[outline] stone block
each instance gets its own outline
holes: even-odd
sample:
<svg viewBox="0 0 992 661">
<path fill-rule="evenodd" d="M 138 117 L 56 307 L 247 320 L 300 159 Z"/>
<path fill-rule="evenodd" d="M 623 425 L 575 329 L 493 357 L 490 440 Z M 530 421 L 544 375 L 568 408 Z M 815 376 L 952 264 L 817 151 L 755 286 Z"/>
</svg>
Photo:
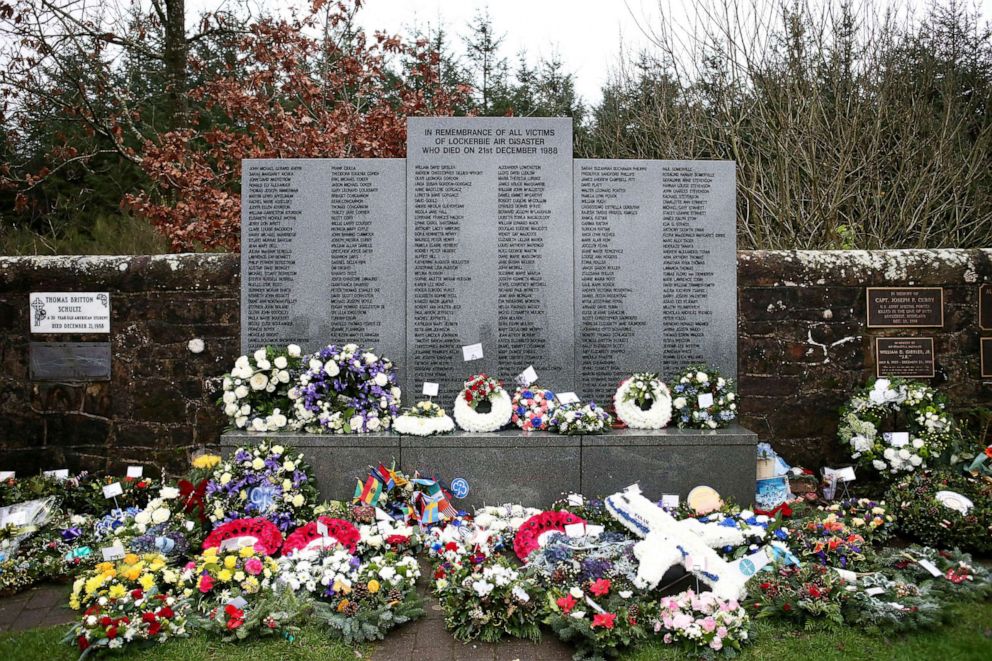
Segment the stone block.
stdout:
<svg viewBox="0 0 992 661">
<path fill-rule="evenodd" d="M 512 503 L 538 507 L 548 506 L 564 492 L 577 491 L 580 485 L 581 457 L 581 441 L 579 437 L 560 436 L 544 432 L 529 432 L 509 431 L 490 433 L 475 433 L 459 431 L 449 435 L 429 437 L 402 436 L 402 469 L 411 473 L 415 470 L 428 477 L 437 476 L 449 484 L 457 478 L 465 479 L 470 487 L 466 497 L 454 500 L 453 505 L 460 510 L 479 506 Z"/>
<path fill-rule="evenodd" d="M 237 446 L 256 444 L 264 439 L 301 451 L 313 469 L 322 499 L 348 500 L 353 496 L 356 480 L 368 477 L 369 468 L 383 462 L 389 466 L 393 461 L 400 465 L 400 436 L 392 433 L 373 433 L 357 435 L 336 435 L 300 434 L 289 432 L 267 433 L 243 432 L 226 432 L 220 436 L 222 449 L 226 456 Z"/>
<path fill-rule="evenodd" d="M 639 482 L 645 495 L 652 500 L 660 500 L 662 494 L 678 494 L 683 501 L 690 490 L 699 485 L 713 486 L 724 498 L 732 498 L 736 503 L 746 506 L 752 503 L 755 491 L 757 435 L 737 425 L 717 430 L 685 430 L 674 428 L 658 430 L 616 430 L 603 436 L 587 436 L 582 438 L 582 493 L 591 496 L 614 493 L 634 482 Z"/>
</svg>

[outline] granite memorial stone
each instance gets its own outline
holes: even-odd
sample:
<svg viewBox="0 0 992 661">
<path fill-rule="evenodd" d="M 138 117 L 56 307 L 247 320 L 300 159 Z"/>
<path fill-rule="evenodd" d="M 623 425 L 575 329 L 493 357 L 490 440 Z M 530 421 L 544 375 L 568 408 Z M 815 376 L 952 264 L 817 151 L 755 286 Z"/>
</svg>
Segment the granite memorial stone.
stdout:
<svg viewBox="0 0 992 661">
<path fill-rule="evenodd" d="M 408 125 L 407 170 L 407 328 L 408 392 L 423 381 L 439 382 L 442 401 L 452 402 L 468 375 L 482 371 L 495 375 L 513 375 L 533 364 L 549 387 L 562 387 L 573 382 L 572 237 L 571 171 L 572 153 L 571 119 L 564 118 L 410 118 Z M 460 347 L 481 343 L 485 357 L 465 364 Z"/>
<path fill-rule="evenodd" d="M 405 163 L 404 159 L 275 159 L 244 161 L 242 191 L 242 351 L 247 352 L 266 345 L 298 344 L 307 352 L 329 343 L 356 342 L 376 349 L 402 367 L 405 360 L 405 319 L 404 278 L 406 218 L 404 192 Z"/>
<path fill-rule="evenodd" d="M 111 376 L 111 344 L 107 342 L 72 342 L 52 343 L 30 342 L 30 377 L 32 381 L 65 382 L 84 382 L 107 381 Z"/>
<path fill-rule="evenodd" d="M 585 397 L 608 402 L 621 378 L 638 371 L 657 371 L 665 379 L 693 362 L 714 364 L 727 376 L 736 376 L 736 270 L 735 165 L 724 161 L 576 160 L 574 166 L 575 256 L 576 372 L 581 383 L 575 384 Z"/>
</svg>

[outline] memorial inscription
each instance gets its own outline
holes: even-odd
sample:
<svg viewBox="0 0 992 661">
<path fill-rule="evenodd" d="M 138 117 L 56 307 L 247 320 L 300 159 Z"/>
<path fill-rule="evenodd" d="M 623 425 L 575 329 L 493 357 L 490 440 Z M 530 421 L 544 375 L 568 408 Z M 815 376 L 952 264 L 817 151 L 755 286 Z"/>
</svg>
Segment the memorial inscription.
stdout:
<svg viewBox="0 0 992 661">
<path fill-rule="evenodd" d="M 735 166 L 729 161 L 576 160 L 574 167 L 575 250 L 577 257 L 575 300 L 577 332 L 576 369 L 583 395 L 604 402 L 613 394 L 618 378 L 636 371 L 657 371 L 665 378 L 692 363 L 713 363 L 730 376 L 736 372 L 736 285 Z"/>
<path fill-rule="evenodd" d="M 868 287 L 866 296 L 867 306 L 867 324 L 869 328 L 943 327 L 943 289 L 938 287 L 891 288 L 884 287 Z"/>
<path fill-rule="evenodd" d="M 875 339 L 876 357 L 876 377 L 925 378 L 933 378 L 935 374 L 935 365 L 934 342 L 933 338 L 911 337 L 880 337 Z"/>
<path fill-rule="evenodd" d="M 408 123 L 407 194 L 408 221 L 407 304 L 408 389 L 425 380 L 439 381 L 442 399 L 453 399 L 469 372 L 485 371 L 496 375 L 515 374 L 533 363 L 552 385 L 573 382 L 572 237 L 571 175 L 572 139 L 570 118 L 411 118 Z M 482 343 L 485 357 L 465 365 L 459 347 Z"/>
<path fill-rule="evenodd" d="M 242 199 L 242 351 L 249 351 L 267 344 L 282 345 L 295 343 L 310 351 L 327 342 L 354 341 L 374 347 L 402 366 L 405 357 L 404 318 L 405 207 L 404 190 L 405 162 L 401 159 L 275 159 L 244 161 Z"/>
<path fill-rule="evenodd" d="M 32 333 L 45 334 L 80 334 L 97 333 L 104 334 L 110 332 L 110 296 L 108 292 L 34 292 L 29 295 L 30 317 L 30 329 Z"/>
</svg>

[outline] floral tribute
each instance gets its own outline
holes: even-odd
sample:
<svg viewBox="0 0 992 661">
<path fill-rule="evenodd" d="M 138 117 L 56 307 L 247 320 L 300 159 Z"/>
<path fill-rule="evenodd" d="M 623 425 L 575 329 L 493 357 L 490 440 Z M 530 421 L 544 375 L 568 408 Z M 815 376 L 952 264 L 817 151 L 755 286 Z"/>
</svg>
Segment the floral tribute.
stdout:
<svg viewBox="0 0 992 661">
<path fill-rule="evenodd" d="M 844 519 L 832 512 L 823 516 L 810 518 L 793 532 L 794 546 L 802 560 L 849 570 L 857 569 L 861 565 L 871 556 L 871 547 L 862 536 L 853 530 Z"/>
<path fill-rule="evenodd" d="M 612 426 L 613 418 L 609 413 L 592 402 L 584 404 L 577 402 L 558 406 L 554 411 L 549 422 L 549 431 L 564 435 L 592 435 L 605 433 Z"/>
<path fill-rule="evenodd" d="M 862 537 L 867 541 L 874 543 L 885 541 L 892 535 L 896 527 L 896 517 L 891 513 L 884 500 L 875 500 L 867 498 L 849 498 L 818 508 L 823 512 L 834 515 L 838 520 L 843 521 L 848 528 Z"/>
<path fill-rule="evenodd" d="M 326 548 L 340 546 L 352 554 L 356 553 L 361 534 L 354 524 L 346 520 L 324 516 L 319 516 L 318 521 L 326 530 L 326 535 L 318 530 L 318 522 L 310 522 L 298 528 L 287 537 L 282 547 L 282 553 L 285 557 L 304 550 Z"/>
<path fill-rule="evenodd" d="M 614 395 L 614 407 L 618 418 L 630 428 L 641 429 L 660 429 L 668 424 L 672 416 L 672 399 L 668 388 L 655 373 L 637 373 L 622 382 Z"/>
<path fill-rule="evenodd" d="M 247 546 L 264 555 L 274 555 L 282 546 L 283 538 L 278 528 L 268 519 L 258 517 L 249 519 L 237 519 L 218 526 L 207 536 L 203 543 L 204 549 L 232 546 L 239 548 Z"/>
<path fill-rule="evenodd" d="M 204 508 L 209 519 L 216 525 L 241 518 L 261 516 L 270 520 L 284 533 L 311 520 L 317 494 L 312 473 L 302 454 L 295 453 L 282 446 L 264 440 L 257 445 L 238 447 L 229 459 L 215 466 L 204 489 Z"/>
<path fill-rule="evenodd" d="M 554 392 L 539 387 L 535 385 L 524 387 L 519 387 L 515 390 L 512 400 L 512 411 L 511 421 L 519 428 L 524 431 L 541 431 L 547 429 L 550 421 L 550 417 L 557 406 L 557 402 Z"/>
<path fill-rule="evenodd" d="M 533 516 L 521 524 L 514 538 L 514 551 L 520 560 L 526 562 L 529 555 L 542 546 L 548 535 L 557 532 L 565 532 L 566 526 L 575 524 L 584 525 L 585 521 L 572 513 L 565 511 L 545 511 Z"/>
<path fill-rule="evenodd" d="M 500 381 L 485 374 L 471 376 L 465 383 L 455 402 L 454 417 L 459 427 L 466 431 L 475 432 L 489 432 L 498 430 L 510 422 L 513 412 L 511 399 Z"/>
<path fill-rule="evenodd" d="M 725 427 L 737 418 L 737 396 L 733 380 L 723 378 L 715 368 L 704 366 L 691 366 L 672 379 L 673 414 L 678 426 L 684 428 L 715 429 Z"/>
<path fill-rule="evenodd" d="M 309 432 L 358 433 L 384 431 L 389 429 L 395 416 L 399 413 L 401 393 L 394 364 L 389 358 L 377 356 L 372 349 L 360 350 L 357 344 L 347 344 L 341 347 L 329 345 L 306 359 L 307 371 L 302 374 L 293 393 L 297 418 Z"/>
<path fill-rule="evenodd" d="M 217 601 L 239 596 L 246 598 L 269 589 L 278 571 L 278 566 L 275 560 L 250 546 L 244 546 L 238 549 L 222 550 L 217 547 L 208 547 L 197 557 L 187 563 L 181 575 L 181 581 L 187 585 L 191 585 L 195 593 L 199 594 L 201 606 L 215 606 Z"/>
<path fill-rule="evenodd" d="M 926 467 L 940 456 L 954 436 L 956 425 L 947 410 L 944 397 L 925 384 L 897 379 L 878 379 L 873 384 L 854 395 L 841 410 L 838 438 L 857 463 L 884 476 L 893 476 L 912 472 Z M 894 423 L 894 429 L 885 433 L 882 428 Z"/>
<path fill-rule="evenodd" d="M 801 566 L 792 565 L 779 568 L 770 573 L 764 572 L 754 575 L 749 585 L 751 589 L 748 608 L 760 618 L 779 618 L 803 624 L 809 621 L 822 620 L 838 625 L 843 623 L 842 607 L 847 598 L 846 583 L 833 569 L 817 563 L 809 563 Z"/>
<path fill-rule="evenodd" d="M 223 377 L 223 391 L 220 404 L 232 428 L 268 432 L 297 428 L 291 395 L 302 368 L 301 349 L 296 345 L 290 345 L 283 350 L 271 347 L 260 348 L 250 355 L 242 355 L 236 360 L 234 368 Z"/>
<path fill-rule="evenodd" d="M 723 600 L 711 592 L 696 593 L 690 590 L 674 596 L 662 598 L 658 615 L 654 623 L 654 632 L 662 636 L 662 641 L 666 644 L 680 645 L 691 654 L 699 653 L 700 649 L 736 655 L 750 639 L 750 619 L 744 608 L 735 600 Z"/>
<path fill-rule="evenodd" d="M 396 418 L 394 428 L 397 433 L 419 436 L 428 436 L 453 432 L 456 425 L 442 407 L 431 401 L 422 401 L 409 408 Z"/>
</svg>

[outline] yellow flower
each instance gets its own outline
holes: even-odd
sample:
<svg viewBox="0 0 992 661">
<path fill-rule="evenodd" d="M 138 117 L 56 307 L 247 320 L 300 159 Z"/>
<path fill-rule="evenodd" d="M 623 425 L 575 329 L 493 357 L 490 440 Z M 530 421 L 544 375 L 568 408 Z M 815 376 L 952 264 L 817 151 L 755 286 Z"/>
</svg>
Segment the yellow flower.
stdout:
<svg viewBox="0 0 992 661">
<path fill-rule="evenodd" d="M 95 575 L 85 581 L 84 589 L 87 596 L 92 595 L 103 586 L 106 578 L 102 575 Z"/>
<path fill-rule="evenodd" d="M 340 613 L 344 611 L 347 606 L 348 606 L 349 602 L 347 599 L 343 599 L 338 605 L 336 610 Z"/>
<path fill-rule="evenodd" d="M 135 554 L 129 553 L 124 556 L 123 561 L 124 564 L 133 565 L 139 562 L 140 558 Z"/>
<path fill-rule="evenodd" d="M 296 494 L 293 498 L 292 502 L 294 506 L 298 508 L 303 506 L 305 499 L 301 494 Z"/>
<path fill-rule="evenodd" d="M 205 559 L 210 558 L 215 558 L 218 552 L 218 547 L 209 547 L 203 551 L 203 555 Z"/>
<path fill-rule="evenodd" d="M 108 592 L 108 596 L 111 598 L 120 598 L 124 596 L 127 592 L 126 588 L 120 584 L 115 584 L 111 586 Z"/>
<path fill-rule="evenodd" d="M 375 579 L 371 579 L 368 583 L 367 587 L 370 593 L 374 594 L 379 591 L 380 587 L 380 583 Z"/>
<path fill-rule="evenodd" d="M 193 459 L 192 464 L 193 467 L 199 469 L 211 469 L 217 465 L 221 460 L 221 456 L 210 454 L 204 454 Z"/>
<path fill-rule="evenodd" d="M 239 494 L 239 499 L 243 501 L 247 500 L 247 494 L 246 490 L 241 490 Z"/>
<path fill-rule="evenodd" d="M 248 558 L 254 556 L 255 554 L 254 548 L 251 546 L 244 546 L 239 551 L 239 555 L 243 558 Z"/>
<path fill-rule="evenodd" d="M 149 563 L 149 570 L 155 572 L 161 570 L 166 564 L 165 560 L 161 556 L 157 556 Z"/>
<path fill-rule="evenodd" d="M 145 573 L 138 580 L 139 583 L 144 590 L 150 590 L 155 584 L 155 579 L 151 574 Z"/>
<path fill-rule="evenodd" d="M 292 483 L 290 479 L 284 479 L 282 487 L 284 491 L 288 491 L 292 489 Z"/>
<path fill-rule="evenodd" d="M 232 572 L 227 569 L 222 569 L 218 574 L 218 579 L 223 582 L 229 582 L 232 577 Z"/>
<path fill-rule="evenodd" d="M 114 567 L 113 563 L 107 562 L 102 562 L 97 564 L 95 568 L 97 572 L 101 573 L 105 573 L 109 571 L 113 571 Z"/>
<path fill-rule="evenodd" d="M 70 597 L 69 605 L 71 609 L 76 610 L 80 610 L 81 606 L 80 600 L 74 595 Z"/>
<path fill-rule="evenodd" d="M 229 483 L 232 478 L 231 474 L 228 472 L 224 472 L 226 473 L 223 473 L 220 479 L 220 483 L 223 485 Z"/>
<path fill-rule="evenodd" d="M 234 555 L 227 555 L 224 560 L 224 564 L 225 568 L 230 569 L 234 569 L 237 564 L 237 557 Z"/>
<path fill-rule="evenodd" d="M 245 575 L 246 576 L 244 572 L 240 570 L 239 570 L 234 573 L 234 580 L 237 582 L 241 582 L 245 579 Z"/>
<path fill-rule="evenodd" d="M 250 576 L 245 579 L 242 586 L 247 593 L 253 594 L 259 590 L 260 584 L 257 578 Z"/>
<path fill-rule="evenodd" d="M 352 591 L 350 587 L 342 582 L 339 579 L 334 582 L 333 588 L 336 593 L 344 594 L 348 594 Z"/>
<path fill-rule="evenodd" d="M 255 470 L 261 470 L 265 467 L 265 463 L 263 459 L 257 456 L 252 462 L 252 468 Z"/>
</svg>

